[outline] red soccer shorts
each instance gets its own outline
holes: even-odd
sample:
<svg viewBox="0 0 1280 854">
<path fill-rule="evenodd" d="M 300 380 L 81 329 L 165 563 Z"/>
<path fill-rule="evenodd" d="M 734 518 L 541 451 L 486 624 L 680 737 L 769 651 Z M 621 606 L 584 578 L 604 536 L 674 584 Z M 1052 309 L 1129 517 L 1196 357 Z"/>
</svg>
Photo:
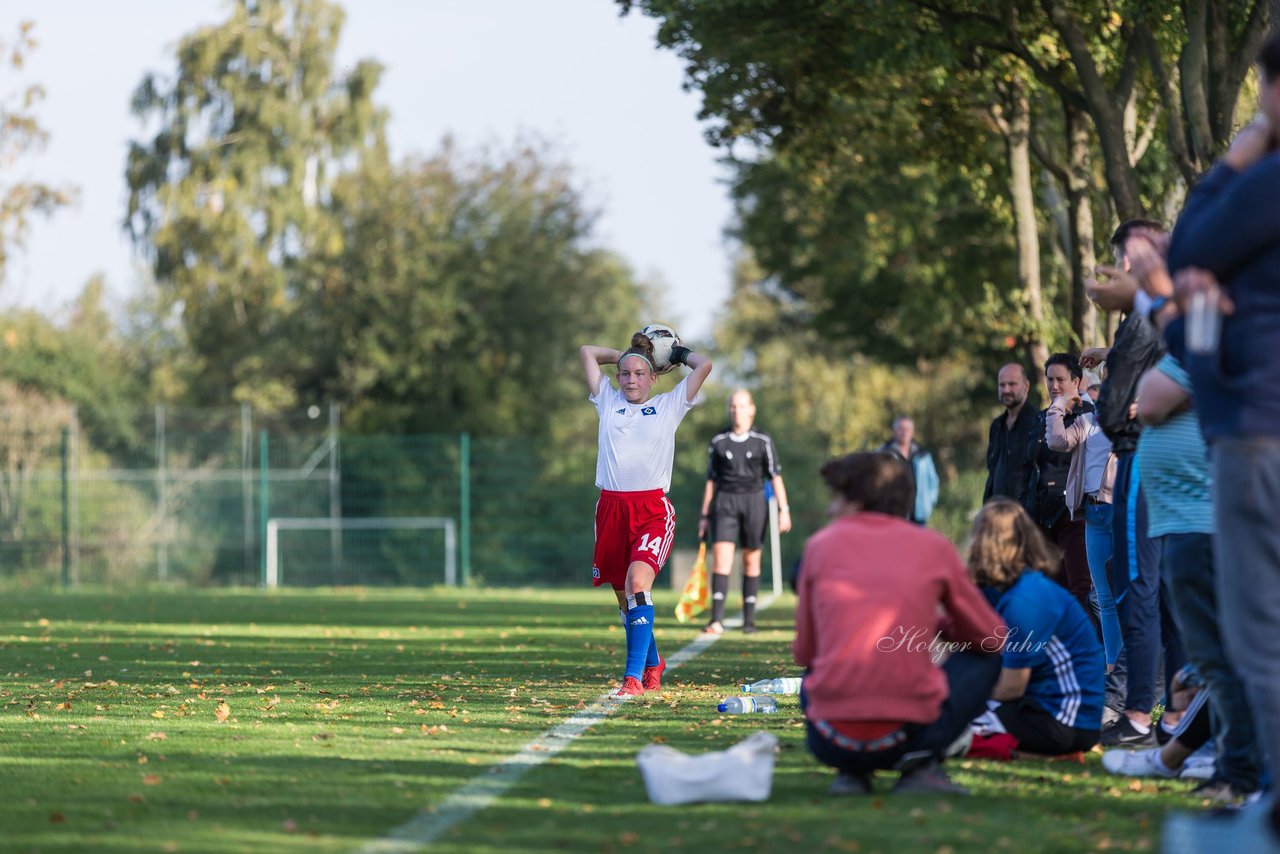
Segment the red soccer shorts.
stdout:
<svg viewBox="0 0 1280 854">
<path fill-rule="evenodd" d="M 675 527 L 675 510 L 661 490 L 626 492 L 602 490 L 595 512 L 595 544 L 593 560 L 593 586 L 609 584 L 616 590 L 624 589 L 629 566 L 636 561 L 647 563 L 658 573 L 669 556 Z"/>
</svg>

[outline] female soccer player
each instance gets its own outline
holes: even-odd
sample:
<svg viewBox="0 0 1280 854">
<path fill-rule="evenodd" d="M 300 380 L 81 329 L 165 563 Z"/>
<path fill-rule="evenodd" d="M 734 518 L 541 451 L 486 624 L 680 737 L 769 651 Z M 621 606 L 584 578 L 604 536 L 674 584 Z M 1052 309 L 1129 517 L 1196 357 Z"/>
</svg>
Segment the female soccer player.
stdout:
<svg viewBox="0 0 1280 854">
<path fill-rule="evenodd" d="M 670 486 L 677 429 L 712 369 L 712 361 L 681 346 L 673 347 L 670 361 L 693 369 L 669 392 L 650 397 L 657 375 L 652 341 L 642 333 L 635 333 L 626 352 L 586 344 L 579 352 L 599 422 L 596 486 L 602 491 L 595 513 L 594 585 L 610 584 L 616 594 L 626 634 L 627 652 L 625 674 L 616 696 L 628 696 L 658 689 L 665 666 L 653 638 L 654 611 L 651 593 L 652 584 L 670 552 L 675 526 L 675 510 L 665 496 Z M 617 363 L 617 389 L 604 377 L 601 365 Z"/>
</svg>

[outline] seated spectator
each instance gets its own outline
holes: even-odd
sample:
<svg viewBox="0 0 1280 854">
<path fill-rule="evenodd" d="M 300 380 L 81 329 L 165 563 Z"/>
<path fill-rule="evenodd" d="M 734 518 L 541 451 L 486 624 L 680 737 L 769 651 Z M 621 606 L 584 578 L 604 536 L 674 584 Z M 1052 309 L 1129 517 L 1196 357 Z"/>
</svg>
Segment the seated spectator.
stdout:
<svg viewBox="0 0 1280 854">
<path fill-rule="evenodd" d="M 1003 622 L 970 580 L 954 547 L 945 536 L 908 522 L 913 490 L 908 465 L 886 453 L 854 453 L 823 464 L 821 475 L 834 496 L 828 511 L 832 522 L 812 536 L 805 547 L 799 580 L 793 655 L 798 665 L 807 668 L 801 698 L 806 720 L 808 746 L 818 760 L 838 770 L 831 794 L 869 794 L 875 770 L 901 770 L 895 791 L 963 794 L 966 790 L 949 780 L 941 767 L 946 750 L 984 708 L 1000 670 Z M 940 630 L 953 652 L 940 668 L 933 662 Z"/>
<path fill-rule="evenodd" d="M 991 697 L 1000 704 L 993 709 L 1006 731 L 1018 740 L 1018 750 L 1056 756 L 1090 749 L 1100 739 L 1104 676 L 1103 650 L 1082 606 L 1065 590 L 1045 576 L 1057 566 L 1058 555 L 1024 509 L 1014 502 L 997 498 L 983 507 L 975 521 L 969 553 L 969 568 L 976 583 L 994 589 L 997 609 L 1008 626 L 1001 672 Z"/>
<path fill-rule="evenodd" d="M 1208 694 L 1199 683 L 1192 667 L 1188 665 L 1176 674 L 1159 723 L 1158 739 L 1165 735 L 1162 746 L 1137 750 L 1119 748 L 1107 750 L 1102 757 L 1103 767 L 1111 773 L 1123 776 L 1213 780 L 1216 767 L 1211 753 L 1207 764 L 1188 761 L 1210 743 L 1214 736 Z M 1192 795 L 1199 798 L 1201 792 L 1193 790 Z"/>
</svg>

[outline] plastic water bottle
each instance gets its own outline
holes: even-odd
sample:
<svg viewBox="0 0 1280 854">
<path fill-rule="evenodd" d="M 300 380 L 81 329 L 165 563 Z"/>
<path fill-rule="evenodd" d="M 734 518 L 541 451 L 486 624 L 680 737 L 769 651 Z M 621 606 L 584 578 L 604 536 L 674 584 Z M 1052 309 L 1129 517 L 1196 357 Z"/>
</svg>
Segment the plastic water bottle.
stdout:
<svg viewBox="0 0 1280 854">
<path fill-rule="evenodd" d="M 755 713 L 772 714 L 777 712 L 776 700 L 770 696 L 752 697 L 732 697 L 728 698 L 717 706 L 717 712 L 731 714 L 744 714 Z"/>
<path fill-rule="evenodd" d="M 791 695 L 800 693 L 802 678 L 798 677 L 782 677 L 757 681 L 749 685 L 742 685 L 741 689 L 743 693 L 760 694 Z"/>
</svg>

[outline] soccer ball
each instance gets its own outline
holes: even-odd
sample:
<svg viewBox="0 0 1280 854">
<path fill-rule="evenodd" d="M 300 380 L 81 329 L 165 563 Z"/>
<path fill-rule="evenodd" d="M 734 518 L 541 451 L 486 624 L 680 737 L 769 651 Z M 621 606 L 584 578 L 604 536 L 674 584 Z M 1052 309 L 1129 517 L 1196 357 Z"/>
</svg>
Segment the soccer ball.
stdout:
<svg viewBox="0 0 1280 854">
<path fill-rule="evenodd" d="M 659 373 L 665 373 L 670 371 L 676 366 L 671 360 L 672 349 L 681 343 L 679 336 L 674 330 L 664 324 L 648 324 L 639 331 L 650 339 L 654 348 L 655 370 Z"/>
</svg>

